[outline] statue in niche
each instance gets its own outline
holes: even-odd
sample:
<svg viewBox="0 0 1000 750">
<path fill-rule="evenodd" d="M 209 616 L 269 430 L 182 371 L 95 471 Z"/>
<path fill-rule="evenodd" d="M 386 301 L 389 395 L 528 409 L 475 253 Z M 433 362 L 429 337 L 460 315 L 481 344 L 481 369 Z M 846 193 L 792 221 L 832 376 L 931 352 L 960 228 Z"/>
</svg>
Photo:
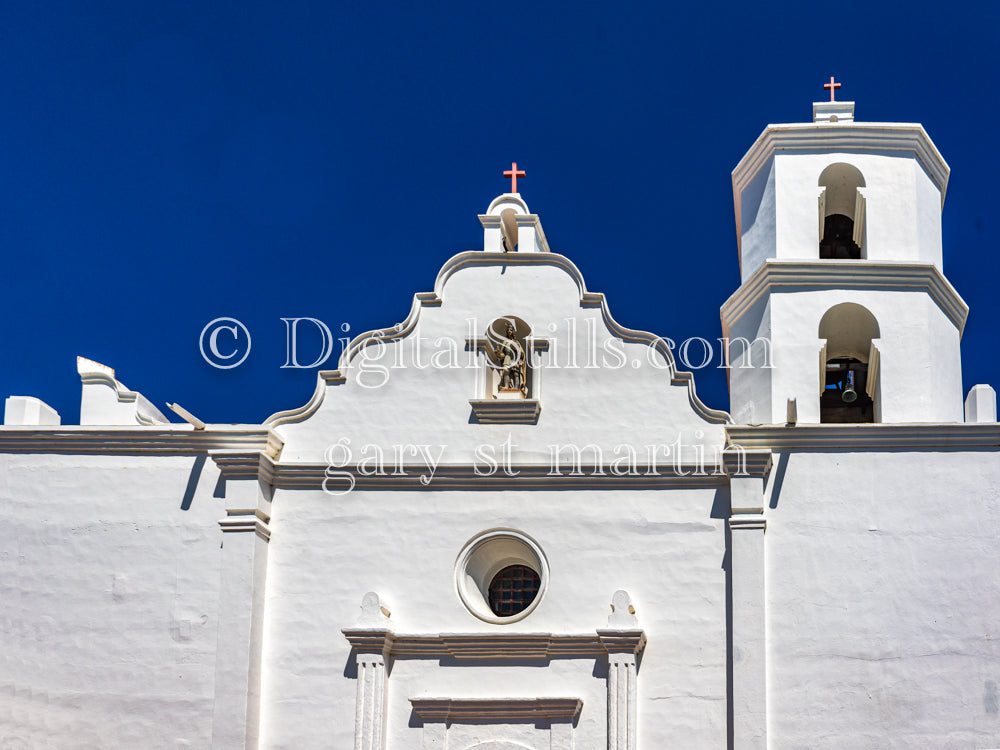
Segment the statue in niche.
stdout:
<svg viewBox="0 0 1000 750">
<path fill-rule="evenodd" d="M 523 395 L 527 396 L 526 379 L 526 360 L 523 348 L 517 340 L 515 327 L 509 321 L 506 326 L 504 338 L 499 347 L 500 380 L 499 387 L 500 391 L 520 391 Z"/>
<path fill-rule="evenodd" d="M 499 373 L 499 379 L 498 390 L 500 394 L 516 394 L 525 399 L 528 395 L 526 349 L 518 339 L 516 329 L 513 323 L 508 320 L 504 329 L 504 334 L 495 345 L 495 368 Z"/>
</svg>

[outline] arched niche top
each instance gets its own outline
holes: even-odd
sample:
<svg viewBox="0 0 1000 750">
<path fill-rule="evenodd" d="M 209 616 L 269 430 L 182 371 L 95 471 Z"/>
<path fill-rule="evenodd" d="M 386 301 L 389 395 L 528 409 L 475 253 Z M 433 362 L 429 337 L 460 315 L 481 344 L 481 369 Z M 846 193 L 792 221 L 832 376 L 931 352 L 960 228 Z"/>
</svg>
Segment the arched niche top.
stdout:
<svg viewBox="0 0 1000 750">
<path fill-rule="evenodd" d="M 497 318 L 491 323 L 487 334 L 492 340 L 497 341 L 507 338 L 507 329 L 508 323 L 514 327 L 514 336 L 518 341 L 522 340 L 531 334 L 531 327 L 522 319 L 513 315 L 504 315 Z"/>
<path fill-rule="evenodd" d="M 841 303 L 829 309 L 820 320 L 818 337 L 827 341 L 827 358 L 853 357 L 867 364 L 872 340 L 880 338 L 880 330 L 876 319 L 872 313 L 864 307 L 855 303 Z"/>
<path fill-rule="evenodd" d="M 818 187 L 826 188 L 825 211 L 826 216 L 837 214 L 854 219 L 857 189 L 866 186 L 863 174 L 853 165 L 843 162 L 839 162 L 828 165 L 821 173 L 818 180 Z"/>
<path fill-rule="evenodd" d="M 530 215 L 530 212 L 524 200 L 512 193 L 507 193 L 496 197 L 490 204 L 485 215 L 496 216 L 502 216 L 505 210 L 513 210 L 516 215 Z"/>
</svg>

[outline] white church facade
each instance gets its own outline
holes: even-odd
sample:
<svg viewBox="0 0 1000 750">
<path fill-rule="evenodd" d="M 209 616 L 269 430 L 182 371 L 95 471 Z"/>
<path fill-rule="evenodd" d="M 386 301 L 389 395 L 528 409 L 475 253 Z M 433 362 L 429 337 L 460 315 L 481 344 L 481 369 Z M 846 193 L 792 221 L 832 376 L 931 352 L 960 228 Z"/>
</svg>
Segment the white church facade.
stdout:
<svg viewBox="0 0 1000 750">
<path fill-rule="evenodd" d="M 1000 742 L 1000 433 L 992 387 L 962 391 L 960 340 L 969 309 L 943 273 L 941 219 L 949 168 L 921 125 L 855 122 L 853 102 L 815 103 L 813 123 L 768 126 L 732 173 L 742 284 L 721 307 L 722 334 L 732 341 L 729 412 L 705 406 L 663 337 L 618 325 L 603 294 L 589 290 L 571 258 L 551 251 L 540 221 L 515 189 L 496 198 L 481 217 L 484 247 L 452 256 L 401 324 L 354 338 L 335 370 L 322 371 L 310 403 L 254 425 L 177 424 L 99 363 L 80 358 L 81 425 L 67 425 L 37 398 L 8 397 L 0 441 L 0 506 L 8 528 L 0 545 L 3 645 L 0 655 L 0 748 L 231 748 L 383 750 L 654 750 L 665 748 L 998 748 Z"/>
</svg>

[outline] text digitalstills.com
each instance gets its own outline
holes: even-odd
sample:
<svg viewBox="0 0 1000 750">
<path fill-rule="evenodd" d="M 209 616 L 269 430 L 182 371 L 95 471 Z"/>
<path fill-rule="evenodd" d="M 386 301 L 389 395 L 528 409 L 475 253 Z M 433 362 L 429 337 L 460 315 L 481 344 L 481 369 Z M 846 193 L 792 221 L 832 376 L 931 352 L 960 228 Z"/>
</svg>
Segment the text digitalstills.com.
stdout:
<svg viewBox="0 0 1000 750">
<path fill-rule="evenodd" d="M 771 342 L 762 336 L 749 341 L 746 337 L 690 337 L 679 343 L 664 337 L 652 337 L 648 340 L 627 342 L 621 338 L 599 333 L 598 320 L 567 318 L 560 322 L 547 324 L 542 335 L 519 341 L 500 330 L 486 328 L 488 337 L 498 349 L 510 349 L 517 358 L 534 342 L 544 340 L 545 361 L 536 363 L 547 369 L 636 369 L 645 366 L 667 370 L 672 367 L 662 352 L 669 351 L 680 366 L 686 370 L 772 367 Z M 477 369 L 481 367 L 478 348 L 474 344 L 484 329 L 475 318 L 467 319 L 467 335 L 462 339 L 444 336 L 429 338 L 416 331 L 400 334 L 401 328 L 372 332 L 356 339 L 348 335 L 337 337 L 323 321 L 308 317 L 280 318 L 284 325 L 285 361 L 279 365 L 283 369 L 317 369 L 326 365 L 337 350 L 337 361 L 342 370 L 356 369 L 356 383 L 365 388 L 379 388 L 388 382 L 392 370 L 411 369 Z M 223 317 L 212 320 L 202 331 L 199 340 L 200 353 L 207 363 L 218 369 L 232 369 L 244 363 L 250 355 L 252 340 L 249 328 L 236 318 Z M 342 333 L 349 334 L 350 326 L 346 322 L 339 327 Z M 303 331 L 308 338 L 308 346 L 303 347 Z M 488 357 L 485 364 L 494 366 Z"/>
</svg>

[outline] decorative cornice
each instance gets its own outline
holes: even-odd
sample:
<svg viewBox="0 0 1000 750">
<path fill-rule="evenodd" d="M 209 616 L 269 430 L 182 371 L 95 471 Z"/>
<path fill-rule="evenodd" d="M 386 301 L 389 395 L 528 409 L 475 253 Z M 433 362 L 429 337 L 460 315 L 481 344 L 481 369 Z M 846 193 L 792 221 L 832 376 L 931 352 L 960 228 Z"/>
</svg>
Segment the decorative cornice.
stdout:
<svg viewBox="0 0 1000 750">
<path fill-rule="evenodd" d="M 788 426 L 780 425 L 767 425 L 751 426 L 733 425 L 726 428 L 728 445 L 749 449 L 786 450 L 794 451 L 805 450 L 815 451 L 890 450 L 900 449 L 961 450 L 1000 449 L 1000 423 L 922 423 L 917 424 L 817 424 Z"/>
<path fill-rule="evenodd" d="M 582 709 L 583 701 L 578 698 L 506 698 L 463 700 L 448 698 L 410 698 L 414 716 L 426 723 L 460 723 L 464 721 L 504 721 L 525 722 L 548 721 L 574 721 Z"/>
<path fill-rule="evenodd" d="M 401 634 L 392 634 L 385 630 L 351 628 L 341 630 L 354 649 L 361 651 L 371 651 L 388 638 L 390 642 L 386 653 L 398 658 L 453 658 L 459 660 L 505 659 L 538 659 L 592 657 L 628 650 L 638 654 L 645 647 L 646 637 L 643 630 L 599 630 L 591 634 L 568 635 L 545 633 L 515 633 Z"/>
<path fill-rule="evenodd" d="M 258 509 L 227 509 L 227 517 L 218 522 L 224 534 L 225 533 L 254 532 L 265 541 L 270 541 L 270 531 L 269 526 L 270 516 Z"/>
<path fill-rule="evenodd" d="M 480 424 L 537 424 L 541 409 L 539 402 L 533 399 L 514 399 L 509 400 L 483 399 L 469 401 L 473 415 Z"/>
<path fill-rule="evenodd" d="M 218 467 L 225 480 L 260 479 L 269 484 L 273 483 L 273 470 L 274 464 L 267 453 L 250 451 L 244 452 L 220 451 L 209 451 L 209 456 Z"/>
<path fill-rule="evenodd" d="M 643 651 L 646 644 L 646 636 L 643 630 L 639 629 L 630 630 L 610 629 L 598 629 L 597 634 L 602 645 L 609 654 L 616 653 L 628 653 L 637 655 Z"/>
<path fill-rule="evenodd" d="M 264 425 L 272 428 L 304 421 L 318 410 L 324 399 L 327 386 L 346 383 L 346 373 L 355 357 L 375 340 L 390 341 L 404 337 L 414 330 L 422 307 L 426 305 L 438 306 L 442 303 L 445 284 L 452 275 L 465 268 L 484 266 L 515 266 L 528 265 L 557 267 L 566 272 L 574 281 L 578 289 L 581 307 L 601 307 L 603 321 L 612 334 L 629 343 L 640 343 L 653 348 L 664 357 L 672 384 L 687 386 L 691 407 L 705 421 L 714 424 L 726 424 L 732 421 L 728 412 L 711 409 L 701 402 L 696 393 L 692 373 L 678 371 L 672 351 L 662 338 L 651 333 L 625 328 L 612 318 L 604 294 L 588 292 L 582 274 L 572 261 L 563 255 L 552 252 L 499 253 L 476 251 L 467 251 L 451 257 L 440 270 L 436 279 L 433 292 L 418 293 L 414 297 L 409 315 L 403 322 L 391 327 L 369 331 L 358 336 L 343 350 L 336 370 L 320 371 L 317 377 L 317 386 L 308 403 L 301 407 L 276 413 L 265 421 Z"/>
<path fill-rule="evenodd" d="M 923 290 L 929 294 L 962 333 L 968 313 L 968 306 L 938 268 L 932 264 L 897 263 L 866 261 L 825 260 L 800 261 L 769 259 L 722 305 L 721 314 L 724 335 L 728 337 L 731 326 L 763 296 L 774 291 L 788 291 L 826 289 L 875 289 L 895 291 Z"/>
<path fill-rule="evenodd" d="M 353 649 L 359 653 L 380 653 L 387 658 L 392 651 L 395 641 L 395 636 L 392 630 L 385 628 L 354 628 L 342 630 L 350 643 Z"/>
<path fill-rule="evenodd" d="M 127 455 L 172 455 L 201 453 L 215 451 L 262 454 L 277 457 L 283 444 L 280 438 L 267 428 L 248 426 L 227 426 L 209 425 L 206 430 L 195 430 L 189 425 L 172 425 L 171 427 L 155 426 L 58 426 L 46 427 L 0 426 L 0 453 L 122 454 Z"/>
<path fill-rule="evenodd" d="M 418 464 L 392 468 L 381 475 L 364 476 L 354 466 L 332 469 L 325 464 L 303 463 L 273 463 L 265 455 L 261 459 L 262 472 L 267 470 L 271 485 L 285 489 L 326 489 L 335 495 L 348 491 L 347 473 L 353 480 L 353 489 L 378 490 L 408 489 L 435 490 L 494 489 L 559 489 L 564 490 L 630 488 L 701 488 L 726 485 L 729 480 L 719 468 L 713 466 L 683 465 L 677 469 L 669 464 L 653 467 L 637 466 L 636 471 L 620 476 L 611 473 L 606 465 L 602 474 L 597 474 L 599 466 L 581 466 L 578 474 L 572 474 L 569 466 L 563 467 L 560 474 L 551 474 L 552 468 L 548 464 L 511 466 L 512 476 L 500 469 L 489 475 L 477 474 L 474 465 L 439 465 L 431 478 L 426 465 Z M 645 471 L 659 472 L 646 476 Z"/>
<path fill-rule="evenodd" d="M 744 446 L 730 447 L 723 451 L 722 462 L 726 474 L 732 477 L 748 476 L 766 478 L 772 466 L 772 453 L 767 450 L 746 450 Z"/>
<path fill-rule="evenodd" d="M 766 531 L 766 518 L 761 514 L 747 514 L 737 514 L 730 517 L 729 524 L 731 531 L 744 530 L 755 530 Z"/>
<path fill-rule="evenodd" d="M 911 153 L 918 160 L 940 191 L 943 207 L 950 169 L 921 124 L 897 123 L 853 123 L 847 124 L 808 123 L 768 125 L 732 172 L 733 192 L 737 198 L 761 167 L 777 152 L 811 151 L 860 153 L 873 152 L 896 152 Z M 741 215 L 737 209 L 737 218 Z"/>
</svg>

